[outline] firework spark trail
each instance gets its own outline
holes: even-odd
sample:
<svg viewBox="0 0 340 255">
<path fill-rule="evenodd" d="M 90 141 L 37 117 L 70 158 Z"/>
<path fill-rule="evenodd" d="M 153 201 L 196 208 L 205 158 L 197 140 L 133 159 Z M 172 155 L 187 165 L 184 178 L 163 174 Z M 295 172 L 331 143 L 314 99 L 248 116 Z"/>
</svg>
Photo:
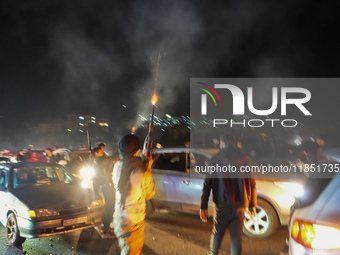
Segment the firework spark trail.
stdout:
<svg viewBox="0 0 340 255">
<path fill-rule="evenodd" d="M 161 57 L 162 47 L 161 45 L 158 55 L 156 65 L 154 76 L 154 93 L 152 94 L 157 94 L 157 90 L 159 81 L 159 69 Z M 152 60 L 152 56 L 150 56 L 151 61 Z"/>
</svg>

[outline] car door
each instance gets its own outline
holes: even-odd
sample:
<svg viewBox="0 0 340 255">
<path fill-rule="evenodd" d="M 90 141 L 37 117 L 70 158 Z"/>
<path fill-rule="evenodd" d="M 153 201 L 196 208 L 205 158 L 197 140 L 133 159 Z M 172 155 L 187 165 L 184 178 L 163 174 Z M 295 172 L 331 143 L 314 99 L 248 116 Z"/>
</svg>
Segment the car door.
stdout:
<svg viewBox="0 0 340 255">
<path fill-rule="evenodd" d="M 8 171 L 4 170 L 5 169 L 0 169 L 0 219 L 1 223 L 5 226 L 6 219 L 7 205 L 7 191 Z"/>
<path fill-rule="evenodd" d="M 156 186 L 156 193 L 154 199 L 157 208 L 171 208 L 178 211 L 182 211 L 181 202 L 181 194 L 180 190 L 181 182 L 186 179 L 186 170 L 186 154 L 183 152 L 161 152 L 154 155 L 154 162 L 152 171 L 154 179 Z"/>
<path fill-rule="evenodd" d="M 196 214 L 199 213 L 200 207 L 201 197 L 202 191 L 205 175 L 201 173 L 195 171 L 195 166 L 205 166 L 209 163 L 209 159 L 206 155 L 196 152 L 186 152 L 186 170 L 181 177 L 183 178 L 180 182 L 178 193 L 180 194 L 180 200 L 182 204 L 183 211 Z M 209 205 L 212 209 L 212 200 L 210 195 Z"/>
</svg>

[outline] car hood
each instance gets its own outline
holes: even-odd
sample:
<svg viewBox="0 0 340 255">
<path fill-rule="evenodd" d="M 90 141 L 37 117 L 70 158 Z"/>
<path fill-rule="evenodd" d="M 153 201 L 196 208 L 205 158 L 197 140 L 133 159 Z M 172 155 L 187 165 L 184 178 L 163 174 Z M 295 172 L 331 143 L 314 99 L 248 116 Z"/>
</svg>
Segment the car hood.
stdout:
<svg viewBox="0 0 340 255">
<path fill-rule="evenodd" d="M 47 208 L 51 208 L 57 210 L 62 210 L 85 206 L 87 206 L 94 200 L 94 196 L 90 190 L 82 188 L 76 185 L 66 184 L 63 183 L 59 184 L 38 186 L 13 190 L 11 193 L 25 204 L 31 209 Z"/>
</svg>

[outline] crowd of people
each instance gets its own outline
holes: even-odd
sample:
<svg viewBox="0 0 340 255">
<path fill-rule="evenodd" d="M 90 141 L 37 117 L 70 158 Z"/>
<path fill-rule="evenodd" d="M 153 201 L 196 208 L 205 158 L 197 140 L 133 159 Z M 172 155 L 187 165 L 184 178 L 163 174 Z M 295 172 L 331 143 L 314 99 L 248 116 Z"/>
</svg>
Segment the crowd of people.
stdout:
<svg viewBox="0 0 340 255">
<path fill-rule="evenodd" d="M 55 153 L 57 148 L 48 148 L 44 150 L 45 157 L 41 161 L 53 163 L 60 163 L 65 160 L 66 167 L 70 170 L 86 165 L 92 167 L 95 172 L 92 182 L 92 188 L 94 193 L 101 196 L 105 202 L 105 214 L 102 221 L 101 238 L 117 238 L 122 255 L 129 254 L 141 254 L 144 243 L 145 215 L 146 201 L 154 197 L 156 188 L 151 169 L 153 161 L 151 154 L 147 159 L 145 153 L 140 154 L 140 141 L 136 135 L 129 134 L 122 137 L 112 156 L 108 156 L 105 150 L 107 145 L 101 141 L 96 147 L 91 149 L 89 157 L 85 159 L 79 156 L 70 161 L 61 153 Z M 231 250 L 233 254 L 241 254 L 242 232 L 244 213 L 246 208 L 255 213 L 256 201 L 256 185 L 253 176 L 242 176 L 238 178 L 231 179 L 227 177 L 220 179 L 207 178 L 204 183 L 201 202 L 201 218 L 203 222 L 207 222 L 209 217 L 207 207 L 209 197 L 212 190 L 215 207 L 214 223 L 209 254 L 217 254 L 226 229 L 230 227 Z M 221 151 L 211 161 L 238 165 L 243 164 L 249 164 L 249 158 L 240 149 L 234 136 L 220 139 Z M 28 153 L 19 152 L 16 156 L 17 162 L 33 161 Z"/>
<path fill-rule="evenodd" d="M 156 189 L 151 170 L 153 161 L 151 157 L 147 159 L 139 157 L 140 143 L 136 135 L 129 134 L 121 138 L 118 146 L 119 160 L 115 162 L 112 170 L 112 164 L 107 163 L 107 156 L 105 152 L 105 144 L 100 144 L 91 151 L 91 162 L 96 170 L 96 177 L 93 181 L 93 189 L 95 193 L 101 192 L 106 203 L 106 214 L 103 220 L 102 238 L 117 238 L 122 254 L 141 254 L 144 243 L 145 215 L 146 200 L 152 199 L 155 194 Z M 214 221 L 210 247 L 210 254 L 217 254 L 226 229 L 230 228 L 231 254 L 242 254 L 242 233 L 244 213 L 247 209 L 253 216 L 256 212 L 256 184 L 253 174 L 249 174 L 236 177 L 224 176 L 220 178 L 205 178 L 201 201 L 201 218 L 203 222 L 208 222 L 208 201 L 212 191 L 215 208 Z M 220 144 L 221 151 L 212 158 L 212 162 L 223 164 L 232 164 L 238 167 L 245 164 L 250 165 L 250 159 L 237 144 L 236 136 L 221 137 Z"/>
<path fill-rule="evenodd" d="M 141 254 L 144 243 L 145 213 L 145 201 L 153 198 L 156 190 L 155 184 L 151 173 L 152 157 L 147 159 L 139 157 L 140 147 L 140 142 L 136 135 L 128 134 L 120 139 L 117 149 L 119 156 L 115 155 L 109 157 L 105 151 L 106 144 L 101 142 L 96 147 L 91 150 L 91 154 L 87 164 L 91 166 L 95 169 L 95 173 L 93 181 L 93 191 L 95 194 L 102 195 L 105 202 L 105 213 L 102 224 L 103 226 L 101 230 L 102 238 L 117 238 L 121 250 L 121 254 Z"/>
<path fill-rule="evenodd" d="M 85 165 L 90 166 L 95 170 L 92 184 L 94 193 L 101 196 L 105 201 L 105 215 L 103 219 L 101 232 L 102 238 L 117 238 L 122 254 L 141 254 L 144 243 L 145 215 L 146 200 L 152 199 L 156 192 L 156 188 L 151 169 L 153 161 L 152 156 L 146 158 L 144 153 L 140 154 L 140 141 L 136 135 L 128 134 L 120 139 L 118 146 L 114 148 L 114 152 L 110 157 L 106 152 L 106 143 L 100 142 L 90 152 L 90 156 L 85 160 L 79 156 L 67 163 L 69 168 L 78 168 Z M 226 230 L 228 227 L 230 235 L 231 254 L 242 254 L 242 231 L 245 211 L 254 216 L 256 212 L 257 200 L 255 179 L 252 173 L 243 173 L 237 176 L 208 176 L 204 181 L 201 199 L 200 217 L 203 222 L 207 222 L 209 217 L 208 212 L 208 202 L 211 192 L 215 208 L 213 219 L 213 227 L 210 244 L 210 254 L 217 254 Z M 220 149 L 219 153 L 212 157 L 210 164 L 229 165 L 239 167 L 251 164 L 251 160 L 242 149 L 234 135 L 221 136 L 216 142 Z M 54 149 L 48 148 L 44 151 L 46 157 L 44 161 L 52 163 L 59 163 L 66 158 L 61 154 L 56 154 Z M 302 155 L 315 155 L 314 159 L 318 162 L 325 144 L 318 141 L 319 146 L 314 153 L 306 153 Z M 17 162 L 32 161 L 33 153 L 30 158 L 20 150 L 16 156 Z"/>
</svg>

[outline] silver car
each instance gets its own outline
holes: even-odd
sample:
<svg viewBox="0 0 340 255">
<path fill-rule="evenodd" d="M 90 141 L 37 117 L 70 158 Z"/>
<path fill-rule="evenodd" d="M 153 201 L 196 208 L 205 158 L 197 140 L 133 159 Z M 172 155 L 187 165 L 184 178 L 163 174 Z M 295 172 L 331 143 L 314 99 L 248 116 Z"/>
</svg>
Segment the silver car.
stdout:
<svg viewBox="0 0 340 255">
<path fill-rule="evenodd" d="M 325 160 L 319 165 L 315 165 L 315 170 L 310 166 L 309 170 L 313 171 L 312 175 L 315 175 L 317 171 L 320 178 L 312 178 L 317 176 L 312 176 L 305 184 L 305 188 L 306 194 L 298 200 L 292 209 L 292 215 L 289 227 L 289 249 L 286 250 L 286 254 L 299 255 L 310 255 L 315 254 L 324 255 L 339 254 L 340 252 L 340 164 L 340 148 L 330 148 L 324 152 Z"/>
<path fill-rule="evenodd" d="M 35 163 L 27 162 L 29 163 L 7 164 L 0 164 L 0 221 L 6 228 L 6 234 L 8 242 L 12 245 L 20 245 L 28 238 L 42 237 L 60 234 L 93 227 L 100 224 L 102 220 L 104 212 L 104 203 L 100 197 L 94 195 L 90 190 L 81 188 L 70 176 L 61 165 L 39 162 Z"/>
<path fill-rule="evenodd" d="M 166 148 L 160 149 L 154 151 L 154 163 L 152 171 L 156 185 L 156 193 L 154 199 L 147 204 L 147 214 L 151 213 L 153 209 L 159 210 L 163 209 L 180 212 L 195 214 L 199 214 L 201 194 L 205 175 L 195 171 L 195 166 L 202 166 L 207 164 L 212 156 L 208 151 L 198 149 L 184 148 Z M 258 201 L 256 218 L 250 217 L 246 212 L 243 231 L 245 235 L 254 238 L 266 238 L 272 234 L 280 224 L 287 225 L 290 213 L 290 208 L 295 200 L 292 192 L 301 192 L 302 185 L 298 182 L 281 179 L 256 178 L 257 191 Z M 209 207 L 209 215 L 213 215 L 213 203 L 210 196 Z"/>
</svg>

